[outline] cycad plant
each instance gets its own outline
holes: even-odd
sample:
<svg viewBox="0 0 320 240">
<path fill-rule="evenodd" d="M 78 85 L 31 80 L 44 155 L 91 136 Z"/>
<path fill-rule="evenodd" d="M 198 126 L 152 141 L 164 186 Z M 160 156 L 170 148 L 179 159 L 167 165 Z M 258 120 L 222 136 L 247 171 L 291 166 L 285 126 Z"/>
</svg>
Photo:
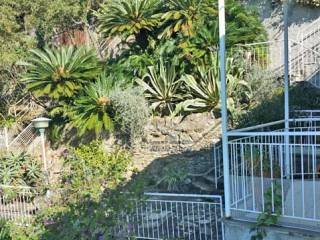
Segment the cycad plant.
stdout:
<svg viewBox="0 0 320 240">
<path fill-rule="evenodd" d="M 68 47 L 50 48 L 32 50 L 29 57 L 26 62 L 20 63 L 25 66 L 27 71 L 22 80 L 26 83 L 27 89 L 39 96 L 48 96 L 54 99 L 73 96 L 75 92 L 81 89 L 81 87 L 98 76 L 101 70 L 99 66 L 98 59 L 94 50 L 91 50 L 84 47 L 77 48 L 73 46 Z"/>
<path fill-rule="evenodd" d="M 140 46 L 145 48 L 148 43 L 148 32 L 152 31 L 159 23 L 159 17 L 156 16 L 157 11 L 159 8 L 161 1 L 157 0 L 108 0 L 102 5 L 101 10 L 97 12 L 97 16 L 99 21 L 99 31 L 107 36 L 118 35 L 123 35 L 127 37 L 134 34 L 136 40 Z"/>
<path fill-rule="evenodd" d="M 78 129 L 78 133 L 80 136 L 87 132 L 87 131 L 94 130 L 97 137 L 104 131 L 107 132 L 113 130 L 114 125 L 110 115 L 112 111 L 111 108 L 111 102 L 109 97 L 112 90 L 114 86 L 113 82 L 110 77 L 106 77 L 103 73 L 103 75 L 99 77 L 97 81 L 94 83 L 89 84 L 75 101 L 73 106 L 71 107 L 71 111 L 69 115 L 71 119 L 71 123 Z"/>
<path fill-rule="evenodd" d="M 164 24 L 165 28 L 160 37 L 169 37 L 175 33 L 180 32 L 187 36 L 192 36 L 194 33 L 194 26 L 202 20 L 205 15 L 212 14 L 216 15 L 217 11 L 213 8 L 214 6 L 210 0 L 168 0 L 167 3 L 168 11 L 161 15 L 162 24 Z"/>
<path fill-rule="evenodd" d="M 142 79 L 136 79 L 137 83 L 144 89 L 145 96 L 151 105 L 151 109 L 155 112 L 161 113 L 159 115 L 168 115 L 173 113 L 176 104 L 184 98 L 179 92 L 182 81 L 179 78 L 176 72 L 175 65 L 169 63 L 165 64 L 161 58 L 157 66 L 148 66 L 148 73 L 144 75 Z"/>
</svg>

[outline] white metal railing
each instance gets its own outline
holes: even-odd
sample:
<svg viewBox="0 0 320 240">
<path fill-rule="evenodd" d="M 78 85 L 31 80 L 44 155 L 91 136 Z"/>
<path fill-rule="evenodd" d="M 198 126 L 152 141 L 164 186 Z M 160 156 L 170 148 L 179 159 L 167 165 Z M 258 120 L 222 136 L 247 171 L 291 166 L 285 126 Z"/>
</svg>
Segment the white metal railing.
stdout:
<svg viewBox="0 0 320 240">
<path fill-rule="evenodd" d="M 319 43 L 320 35 L 320 18 L 319 18 L 311 24 L 299 34 L 298 39 L 298 41 L 307 46 L 311 48 L 314 48 L 318 46 L 320 42 Z"/>
<path fill-rule="evenodd" d="M 124 213 L 119 216 L 119 223 L 115 233 L 117 240 L 120 236 L 125 237 L 130 236 L 139 239 L 175 239 L 204 240 L 224 240 L 224 230 L 222 220 L 222 200 L 221 196 L 203 195 L 181 194 L 151 193 L 146 193 L 147 200 L 134 201 L 133 207 L 130 212 Z"/>
<path fill-rule="evenodd" d="M 40 204 L 37 204 L 36 200 L 38 196 L 37 191 L 31 187 L 19 186 L 12 186 L 0 185 L 0 219 L 8 221 L 12 221 L 16 223 L 20 223 L 27 224 L 31 222 L 33 218 L 40 208 Z"/>
<path fill-rule="evenodd" d="M 212 147 L 212 155 L 211 159 L 213 160 L 214 172 L 213 171 L 214 175 L 215 188 L 218 189 L 218 185 L 219 181 L 222 181 L 223 177 L 223 163 L 222 150 L 222 146 L 219 142 L 219 144 L 214 144 Z"/>
<path fill-rule="evenodd" d="M 284 74 L 284 66 L 283 62 L 284 60 L 283 51 L 284 44 L 283 40 L 278 40 L 276 41 L 263 42 L 257 43 L 240 45 L 230 50 L 232 56 L 243 61 L 238 63 L 239 67 L 242 66 L 247 71 L 252 71 L 252 67 L 258 67 L 262 69 L 270 71 L 270 73 L 280 76 Z M 289 73 L 291 77 L 291 81 L 308 81 L 316 87 L 320 87 L 320 75 L 319 71 L 320 67 L 320 52 L 313 48 L 304 45 L 303 42 L 290 40 L 289 43 Z"/>
<path fill-rule="evenodd" d="M 320 118 L 320 110 L 296 110 L 292 112 L 293 116 L 293 117 L 298 118 Z"/>
<path fill-rule="evenodd" d="M 320 226 L 320 206 L 318 202 L 320 195 L 320 118 L 290 119 L 290 129 L 286 130 L 280 121 L 269 124 L 268 127 L 279 126 L 275 130 L 266 132 L 260 131 L 261 127 L 232 131 L 227 134 L 236 139 L 230 140 L 228 144 L 229 148 L 231 195 L 231 208 L 233 212 L 233 217 L 248 218 L 255 220 L 258 214 L 268 209 L 272 209 L 273 213 L 278 213 L 287 220 L 283 224 L 298 226 L 306 228 Z M 311 221 L 313 224 L 303 224 L 303 221 Z M 265 123 L 262 127 L 266 127 Z"/>
<path fill-rule="evenodd" d="M 37 134 L 36 135 L 36 130 L 33 125 L 33 123 L 31 123 L 9 143 L 8 147 L 9 149 L 13 149 L 16 151 L 25 150 L 26 147 L 36 138 Z"/>
</svg>

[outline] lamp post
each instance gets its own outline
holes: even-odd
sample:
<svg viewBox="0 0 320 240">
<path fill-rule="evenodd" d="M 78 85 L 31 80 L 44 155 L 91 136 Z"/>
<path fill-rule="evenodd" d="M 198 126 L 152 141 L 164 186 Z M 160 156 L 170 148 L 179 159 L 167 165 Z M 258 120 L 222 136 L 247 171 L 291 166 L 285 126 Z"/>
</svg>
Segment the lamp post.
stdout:
<svg viewBox="0 0 320 240">
<path fill-rule="evenodd" d="M 41 117 L 33 120 L 32 121 L 34 127 L 38 130 L 39 130 L 41 139 L 42 156 L 44 171 L 47 185 L 49 182 L 49 177 L 48 172 L 46 155 L 45 146 L 45 130 L 49 127 L 49 123 L 51 120 L 52 119 Z"/>
</svg>

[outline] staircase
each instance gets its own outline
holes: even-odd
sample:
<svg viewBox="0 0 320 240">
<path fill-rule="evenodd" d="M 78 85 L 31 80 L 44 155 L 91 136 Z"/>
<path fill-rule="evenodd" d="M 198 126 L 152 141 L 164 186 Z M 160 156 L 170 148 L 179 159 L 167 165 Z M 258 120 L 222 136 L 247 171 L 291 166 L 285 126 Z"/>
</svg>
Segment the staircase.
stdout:
<svg viewBox="0 0 320 240">
<path fill-rule="evenodd" d="M 316 87 L 320 88 L 320 19 L 318 19 L 301 33 L 299 35 L 297 40 L 289 40 L 289 71 L 291 82 L 307 81 Z M 284 39 L 266 42 L 241 45 L 239 47 L 244 50 L 243 57 L 245 60 L 246 69 L 250 69 L 255 64 L 262 67 L 264 69 L 266 69 L 280 77 L 284 75 Z"/>
<path fill-rule="evenodd" d="M 31 150 L 28 148 L 30 147 L 32 143 L 37 137 L 36 129 L 34 127 L 32 123 L 30 123 L 27 127 L 22 130 L 13 140 L 10 140 L 9 137 L 8 130 L 6 129 L 0 129 L 0 150 L 9 151 L 13 151 L 18 152 Z"/>
</svg>

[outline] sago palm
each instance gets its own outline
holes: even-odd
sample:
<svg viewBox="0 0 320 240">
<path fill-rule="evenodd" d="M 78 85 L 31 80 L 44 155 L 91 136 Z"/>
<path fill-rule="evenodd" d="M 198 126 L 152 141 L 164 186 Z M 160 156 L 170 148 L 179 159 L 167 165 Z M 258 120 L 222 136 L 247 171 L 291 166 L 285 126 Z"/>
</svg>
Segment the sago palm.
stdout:
<svg viewBox="0 0 320 240">
<path fill-rule="evenodd" d="M 148 73 L 144 75 L 142 79 L 138 79 L 136 80 L 139 85 L 142 86 L 145 92 L 145 95 L 151 105 L 151 110 L 162 113 L 160 115 L 165 115 L 173 113 L 174 109 L 176 103 L 182 100 L 182 95 L 178 91 L 181 85 L 181 81 L 180 81 L 176 72 L 174 64 L 165 64 L 161 58 L 159 64 L 156 66 L 148 66 Z"/>
<path fill-rule="evenodd" d="M 27 89 L 39 96 L 48 96 L 55 99 L 58 99 L 62 97 L 71 97 L 85 84 L 89 82 L 98 76 L 100 69 L 97 57 L 95 51 L 83 47 L 77 48 L 73 46 L 68 47 L 54 48 L 50 48 L 31 50 L 30 56 L 26 62 L 20 64 L 26 67 L 27 71 L 22 80 L 26 83 Z"/>
<path fill-rule="evenodd" d="M 181 32 L 187 36 L 192 36 L 194 32 L 194 27 L 199 21 L 203 19 L 203 16 L 210 14 L 211 15 L 216 15 L 217 11 L 213 7 L 213 5 L 210 0 L 168 0 L 167 3 L 168 10 L 161 16 L 162 24 L 164 24 L 165 28 L 161 35 L 158 37 L 170 37 L 174 33 Z"/>
<path fill-rule="evenodd" d="M 146 47 L 147 43 L 147 32 L 150 31 L 159 24 L 159 18 L 155 15 L 159 7 L 159 0 L 108 0 L 102 5 L 101 9 L 97 14 L 98 19 L 99 23 L 99 31 L 107 36 L 118 35 L 122 35 L 126 36 L 133 35 L 135 36 L 136 40 L 141 47 Z"/>
<path fill-rule="evenodd" d="M 98 137 L 103 131 L 107 132 L 113 130 L 113 122 L 110 116 L 111 110 L 110 93 L 113 89 L 114 85 L 111 79 L 103 75 L 94 83 L 92 83 L 84 89 L 83 93 L 75 100 L 74 104 L 71 108 L 71 112 L 69 115 L 71 119 L 72 124 L 78 129 L 80 136 L 87 132 L 93 129 Z"/>
</svg>

